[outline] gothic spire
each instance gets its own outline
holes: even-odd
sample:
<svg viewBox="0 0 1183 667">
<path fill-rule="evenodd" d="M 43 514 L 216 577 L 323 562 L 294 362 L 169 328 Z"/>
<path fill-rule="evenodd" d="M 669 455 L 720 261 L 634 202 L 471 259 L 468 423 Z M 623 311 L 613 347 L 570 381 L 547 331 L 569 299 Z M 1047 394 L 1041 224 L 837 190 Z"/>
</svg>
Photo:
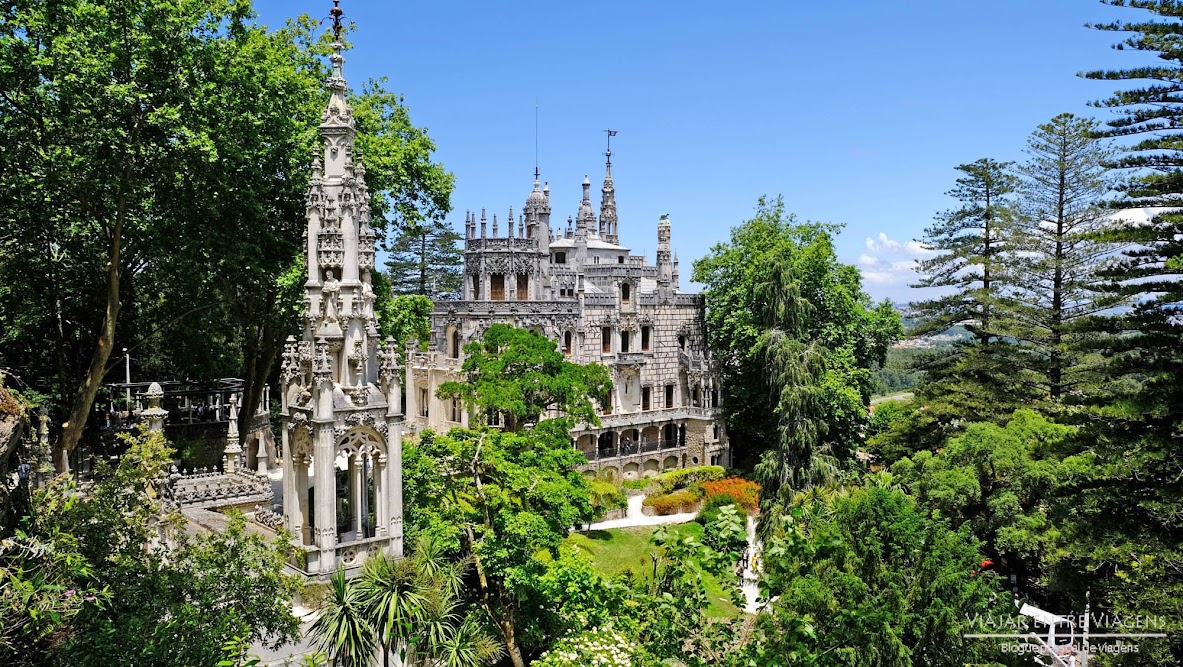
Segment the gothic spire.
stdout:
<svg viewBox="0 0 1183 667">
<path fill-rule="evenodd" d="M 614 186 L 611 171 L 611 160 L 612 152 L 610 148 L 610 140 L 617 132 L 613 130 L 607 130 L 609 144 L 605 153 L 606 159 L 606 172 L 601 190 L 602 194 L 600 214 L 600 235 L 607 241 L 614 244 L 619 244 L 618 225 Z"/>
</svg>

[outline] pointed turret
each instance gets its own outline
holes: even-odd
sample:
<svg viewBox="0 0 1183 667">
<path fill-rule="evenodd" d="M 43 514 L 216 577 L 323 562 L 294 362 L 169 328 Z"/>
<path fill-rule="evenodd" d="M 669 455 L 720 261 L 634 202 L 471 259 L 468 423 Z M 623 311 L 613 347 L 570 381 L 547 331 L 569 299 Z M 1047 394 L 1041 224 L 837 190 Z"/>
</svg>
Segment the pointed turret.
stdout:
<svg viewBox="0 0 1183 667">
<path fill-rule="evenodd" d="M 585 234 L 593 228 L 596 221 L 596 217 L 590 201 L 590 181 L 586 174 L 582 184 L 583 191 L 583 195 L 576 218 L 576 233 L 578 236 L 581 228 Z"/>
<path fill-rule="evenodd" d="M 619 244 L 618 225 L 614 185 L 611 170 L 611 159 L 612 153 L 610 149 L 605 154 L 607 159 L 605 176 L 601 190 L 602 194 L 600 214 L 600 236 L 610 243 Z"/>
</svg>

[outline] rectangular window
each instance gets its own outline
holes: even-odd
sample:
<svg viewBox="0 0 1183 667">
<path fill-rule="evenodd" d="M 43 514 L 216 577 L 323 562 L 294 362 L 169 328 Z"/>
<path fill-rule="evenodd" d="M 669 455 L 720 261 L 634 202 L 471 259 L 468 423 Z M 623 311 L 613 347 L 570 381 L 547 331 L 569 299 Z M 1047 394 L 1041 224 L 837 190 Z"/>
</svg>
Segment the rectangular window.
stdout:
<svg viewBox="0 0 1183 667">
<path fill-rule="evenodd" d="M 624 264 L 624 256 L 618 256 L 618 264 Z"/>
<path fill-rule="evenodd" d="M 490 299 L 496 301 L 505 301 L 505 280 L 503 274 L 494 274 L 490 276 L 490 286 L 491 290 Z"/>
<path fill-rule="evenodd" d="M 648 387 L 642 387 L 642 410 L 647 411 L 651 409 L 651 389 Z"/>
<path fill-rule="evenodd" d="M 566 264 L 566 252 L 555 252 L 555 264 Z"/>
<path fill-rule="evenodd" d="M 529 300 L 529 275 L 520 274 L 517 276 L 516 295 L 518 301 L 525 301 Z"/>
<path fill-rule="evenodd" d="M 460 412 L 460 401 L 457 399 L 452 399 L 451 404 L 451 421 L 457 423 L 461 421 Z"/>
<path fill-rule="evenodd" d="M 611 327 L 602 327 L 601 333 L 602 339 L 602 354 L 612 354 L 612 331 Z"/>
<path fill-rule="evenodd" d="M 674 407 L 674 385 L 668 383 L 665 387 L 665 394 L 664 407 L 669 408 Z"/>
<path fill-rule="evenodd" d="M 473 300 L 482 300 L 481 286 L 479 277 L 473 276 L 472 297 Z"/>
<path fill-rule="evenodd" d="M 622 331 L 620 335 L 621 337 L 621 353 L 628 353 L 630 350 L 630 332 L 626 331 Z"/>
<path fill-rule="evenodd" d="M 651 342 L 650 344 L 651 331 L 650 327 L 644 326 L 641 330 L 641 349 L 646 352 L 650 350 Z"/>
</svg>

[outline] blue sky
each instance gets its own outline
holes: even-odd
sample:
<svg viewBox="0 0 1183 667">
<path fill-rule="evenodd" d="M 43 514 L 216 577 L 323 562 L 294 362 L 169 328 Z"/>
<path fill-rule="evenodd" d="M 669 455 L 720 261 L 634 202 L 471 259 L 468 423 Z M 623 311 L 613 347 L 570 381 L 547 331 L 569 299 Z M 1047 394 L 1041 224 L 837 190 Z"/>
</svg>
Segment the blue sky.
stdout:
<svg viewBox="0 0 1183 667">
<path fill-rule="evenodd" d="M 583 175 L 591 177 L 596 205 L 603 173 L 604 128 L 615 128 L 613 168 L 623 244 L 653 257 L 658 216 L 669 212 L 686 289 L 692 262 L 751 214 L 759 196 L 780 194 L 797 217 L 846 225 L 836 244 L 841 258 L 864 269 L 865 287 L 874 297 L 908 301 L 910 245 L 937 212 L 953 204 L 943 193 L 954 183 L 956 165 L 985 157 L 1021 161 L 1024 142 L 1035 126 L 1064 111 L 1105 119 L 1110 112 L 1086 104 L 1115 91 L 1115 83 L 1081 80 L 1076 72 L 1145 62 L 1144 56 L 1109 49 L 1119 35 L 1086 29 L 1084 23 L 1144 18 L 1143 11 L 1108 7 L 1092 0 L 764 2 L 402 2 L 343 0 L 342 7 L 357 26 L 345 71 L 352 84 L 383 75 L 438 144 L 438 159 L 457 176 L 450 222 L 462 230 L 464 211 L 486 208 L 503 220 L 509 206 L 520 209 L 531 187 L 535 150 L 535 104 L 540 108 L 540 160 L 543 178 L 550 183 L 555 221 L 576 213 Z M 329 0 L 257 1 L 263 21 L 274 26 L 299 13 L 328 14 Z"/>
</svg>

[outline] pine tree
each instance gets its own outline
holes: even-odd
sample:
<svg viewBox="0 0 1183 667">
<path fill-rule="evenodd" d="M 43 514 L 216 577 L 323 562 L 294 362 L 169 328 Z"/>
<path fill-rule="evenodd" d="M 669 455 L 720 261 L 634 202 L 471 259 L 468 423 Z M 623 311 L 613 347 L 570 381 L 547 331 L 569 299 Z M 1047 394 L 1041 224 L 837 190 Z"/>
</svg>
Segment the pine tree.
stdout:
<svg viewBox="0 0 1183 667">
<path fill-rule="evenodd" d="M 1002 256 L 1007 247 L 1011 202 L 1019 180 L 1010 171 L 1011 164 L 984 158 L 973 163 L 960 165 L 956 168 L 964 174 L 947 194 L 961 202 L 962 207 L 936 215 L 936 224 L 926 229 L 923 244 L 938 254 L 918 263 L 918 272 L 923 278 L 913 287 L 928 288 L 952 288 L 952 293 L 912 305 L 921 318 L 917 333 L 944 331 L 958 324 L 964 324 L 982 345 L 993 337 L 992 316 L 998 301 Z"/>
<path fill-rule="evenodd" d="M 448 298 L 459 298 L 462 289 L 463 273 L 463 255 L 458 243 L 462 237 L 441 220 L 402 227 L 390 245 L 390 256 L 386 264 L 387 270 L 395 295 L 423 295 L 433 299 Z"/>
<path fill-rule="evenodd" d="M 934 225 L 925 230 L 924 246 L 937 254 L 918 262 L 918 272 L 923 278 L 914 287 L 941 289 L 945 293 L 933 299 L 912 304 L 920 319 L 912 333 L 937 333 L 961 324 L 974 336 L 924 361 L 925 378 L 915 392 L 924 412 L 923 419 L 928 435 L 950 433 L 965 423 L 975 421 L 1005 421 L 1016 408 L 1026 406 L 1035 396 L 1033 379 L 1023 372 L 1017 357 L 1021 350 L 1000 335 L 999 317 L 1008 283 L 1006 261 L 1013 235 L 1015 196 L 1020 181 L 1012 171 L 1012 164 L 985 158 L 956 167 L 963 174 L 947 194 L 962 203 L 959 208 L 938 214 Z"/>
<path fill-rule="evenodd" d="M 1167 641 L 1142 646 L 1139 664 L 1178 664 L 1183 658 L 1183 625 L 1175 617 L 1183 591 L 1179 545 L 1183 542 L 1183 478 L 1183 449 L 1179 445 L 1183 422 L 1183 212 L 1178 208 L 1183 192 L 1183 21 L 1183 4 L 1176 1 L 1111 1 L 1107 4 L 1133 7 L 1152 16 L 1094 26 L 1102 30 L 1127 33 L 1116 48 L 1144 52 L 1141 65 L 1127 70 L 1086 72 L 1089 79 L 1120 82 L 1126 88 L 1095 104 L 1115 113 L 1104 135 L 1130 140 L 1125 153 L 1115 164 L 1126 172 L 1121 205 L 1128 208 L 1147 207 L 1151 218 L 1113 225 L 1106 238 L 1124 247 L 1117 261 L 1102 274 L 1115 294 L 1131 299 L 1131 306 L 1108 318 L 1110 332 L 1099 352 L 1105 357 L 1109 380 L 1098 387 L 1097 408 L 1087 425 L 1091 464 L 1088 476 L 1078 482 L 1074 491 L 1074 521 L 1064 526 L 1069 552 L 1087 556 L 1078 564 L 1080 581 L 1117 614 L 1148 613 L 1170 618 Z M 1114 573 L 1098 580 L 1097 573 Z"/>
<path fill-rule="evenodd" d="M 1081 344 L 1094 337 L 1089 327 L 1093 316 L 1120 305 L 1121 295 L 1099 291 L 1095 276 L 1115 248 L 1096 237 L 1109 223 L 1110 213 L 1102 201 L 1113 185 L 1103 165 L 1113 154 L 1096 136 L 1098 122 L 1064 113 L 1039 126 L 1026 143 L 1029 158 L 1018 170 L 1022 180 L 1011 245 L 1006 259 L 1008 289 L 998 328 L 1027 352 L 1017 356 L 1027 370 L 1034 371 L 1041 393 L 1056 402 L 1079 386 L 1097 360 L 1083 354 Z"/>
</svg>

